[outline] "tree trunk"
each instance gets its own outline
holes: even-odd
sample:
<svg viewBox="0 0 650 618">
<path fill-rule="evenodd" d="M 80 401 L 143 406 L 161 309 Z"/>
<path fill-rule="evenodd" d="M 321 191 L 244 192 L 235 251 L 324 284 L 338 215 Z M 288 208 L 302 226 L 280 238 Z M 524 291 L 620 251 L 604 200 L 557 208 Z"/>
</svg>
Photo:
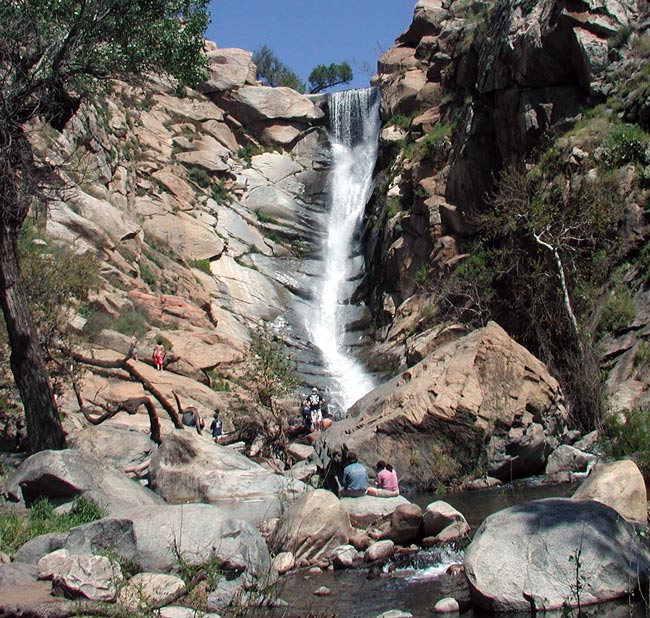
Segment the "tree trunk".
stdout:
<svg viewBox="0 0 650 618">
<path fill-rule="evenodd" d="M 65 435 L 57 411 L 30 311 L 24 283 L 18 263 L 15 231 L 0 222 L 0 303 L 5 319 L 11 349 L 10 364 L 24 407 L 30 453 L 48 449 L 66 449 Z"/>
</svg>

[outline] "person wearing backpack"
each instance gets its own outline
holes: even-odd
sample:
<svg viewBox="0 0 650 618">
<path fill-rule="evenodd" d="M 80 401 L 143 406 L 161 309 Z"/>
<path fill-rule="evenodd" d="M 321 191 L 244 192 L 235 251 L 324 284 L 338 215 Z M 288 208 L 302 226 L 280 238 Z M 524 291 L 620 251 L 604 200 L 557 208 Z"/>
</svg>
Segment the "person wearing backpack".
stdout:
<svg viewBox="0 0 650 618">
<path fill-rule="evenodd" d="M 324 403 L 324 400 L 318 392 L 317 387 L 313 387 L 311 393 L 307 399 L 311 414 L 311 421 L 314 430 L 321 430 L 323 425 L 322 421 L 323 419 L 321 407 Z"/>
</svg>

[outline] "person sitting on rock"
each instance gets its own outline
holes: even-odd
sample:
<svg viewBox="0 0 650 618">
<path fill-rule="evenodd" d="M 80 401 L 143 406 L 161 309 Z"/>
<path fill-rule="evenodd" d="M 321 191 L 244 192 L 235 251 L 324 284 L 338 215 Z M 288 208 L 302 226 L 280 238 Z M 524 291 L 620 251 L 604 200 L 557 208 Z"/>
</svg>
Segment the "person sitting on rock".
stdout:
<svg viewBox="0 0 650 618">
<path fill-rule="evenodd" d="M 391 464 L 387 463 L 383 460 L 379 460 L 376 465 L 377 474 L 376 487 L 369 487 L 366 494 L 381 497 L 395 497 L 399 495 L 399 487 L 396 473 Z"/>
<path fill-rule="evenodd" d="M 368 476 L 365 468 L 358 460 L 356 453 L 350 451 L 347 455 L 346 460 L 347 464 L 343 470 L 340 481 L 341 487 L 339 493 L 340 497 L 360 497 L 366 495 L 368 488 Z"/>
</svg>

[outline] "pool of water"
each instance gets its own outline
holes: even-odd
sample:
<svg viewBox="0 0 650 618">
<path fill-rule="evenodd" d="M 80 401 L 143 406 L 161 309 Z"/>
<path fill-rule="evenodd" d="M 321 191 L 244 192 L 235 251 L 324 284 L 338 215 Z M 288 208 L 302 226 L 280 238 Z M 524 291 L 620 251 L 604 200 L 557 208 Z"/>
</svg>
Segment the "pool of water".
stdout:
<svg viewBox="0 0 650 618">
<path fill-rule="evenodd" d="M 273 618 L 307 617 L 316 618 L 376 618 L 384 612 L 395 609 L 409 612 L 415 618 L 441 616 L 433 613 L 433 607 L 438 600 L 450 595 L 464 603 L 460 618 L 477 618 L 486 615 L 471 609 L 465 579 L 463 573 L 454 573 L 451 565 L 463 563 L 463 550 L 447 547 L 420 551 L 415 554 L 397 556 L 389 563 L 381 568 L 364 568 L 316 573 L 305 571 L 290 574 L 280 580 L 276 593 L 288 606 L 271 610 L 256 610 L 246 615 Z M 473 530 L 491 513 L 509 506 L 530 500 L 571 495 L 579 483 L 559 484 L 545 484 L 534 480 L 491 489 L 438 495 L 420 494 L 406 497 L 423 507 L 436 500 L 445 500 L 464 514 Z M 626 601 L 598 605 L 583 610 L 582 618 L 646 618 L 645 607 L 642 603 L 635 606 Z M 565 618 L 562 610 L 536 614 L 545 618 Z M 498 616 L 512 618 L 526 618 L 529 613 L 511 613 Z M 331 593 L 320 597 L 315 591 L 325 586 Z M 572 616 L 579 616 L 576 610 Z"/>
</svg>

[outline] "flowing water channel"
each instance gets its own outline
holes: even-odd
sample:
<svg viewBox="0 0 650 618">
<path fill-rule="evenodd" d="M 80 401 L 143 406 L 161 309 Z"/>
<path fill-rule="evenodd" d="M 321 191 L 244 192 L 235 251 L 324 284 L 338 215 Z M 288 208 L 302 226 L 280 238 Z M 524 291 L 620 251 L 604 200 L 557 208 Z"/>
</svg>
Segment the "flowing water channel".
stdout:
<svg viewBox="0 0 650 618">
<path fill-rule="evenodd" d="M 377 156 L 380 123 L 379 114 L 379 90 L 374 88 L 336 92 L 329 96 L 330 131 L 333 165 L 329 178 L 327 228 L 322 250 L 323 266 L 314 288 L 315 310 L 308 317 L 306 326 L 312 341 L 322 354 L 326 371 L 332 379 L 328 395 L 332 407 L 343 412 L 374 387 L 373 379 L 353 356 L 355 331 L 353 327 L 366 308 L 351 301 L 363 277 L 364 265 L 358 234 L 366 205 L 372 192 L 374 168 Z"/>
</svg>

